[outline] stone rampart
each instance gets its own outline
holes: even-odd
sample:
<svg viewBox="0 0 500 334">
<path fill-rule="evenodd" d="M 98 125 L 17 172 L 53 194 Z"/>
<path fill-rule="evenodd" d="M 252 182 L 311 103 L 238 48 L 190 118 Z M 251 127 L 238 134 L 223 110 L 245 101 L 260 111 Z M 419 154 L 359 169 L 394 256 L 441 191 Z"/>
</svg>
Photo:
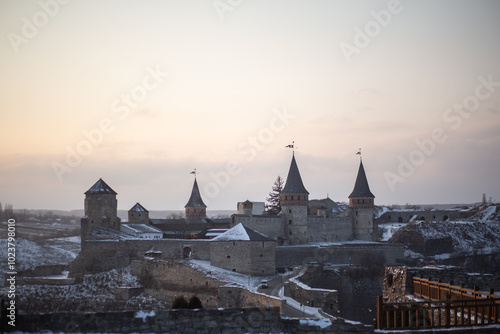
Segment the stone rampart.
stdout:
<svg viewBox="0 0 500 334">
<path fill-rule="evenodd" d="M 202 272 L 195 269 L 181 261 L 168 261 L 160 259 L 146 259 L 142 261 L 141 271 L 139 277 L 145 288 L 146 293 L 153 296 L 158 299 L 172 303 L 175 297 L 183 295 L 188 298 L 196 294 L 201 301 L 204 308 L 218 308 L 218 288 L 227 283 L 219 281 L 207 276 Z M 132 272 L 135 274 L 139 268 L 134 268 Z"/>
<path fill-rule="evenodd" d="M 284 295 L 290 297 L 306 306 L 314 307 L 318 307 L 327 313 L 333 315 L 337 313 L 338 309 L 337 302 L 338 304 L 338 294 L 336 290 L 313 288 L 300 281 L 300 279 L 304 272 L 284 283 Z"/>
<path fill-rule="evenodd" d="M 225 285 L 218 288 L 218 307 L 225 308 L 261 307 L 276 307 L 282 310 L 283 299 L 256 292 L 252 292 L 240 286 L 232 285 Z"/>
<path fill-rule="evenodd" d="M 96 313 L 63 313 L 41 314 L 18 314 L 16 320 L 16 331 L 28 333 L 52 332 L 121 333 L 198 333 L 202 334 L 217 333 L 295 333 L 299 334 L 314 333 L 359 333 L 364 334 L 373 333 L 373 328 L 339 319 L 331 321 L 323 319 L 319 320 L 308 319 L 302 320 L 297 319 L 281 318 L 279 308 L 249 308 L 245 309 L 224 309 L 208 310 L 204 309 L 192 310 L 175 310 L 151 312 L 118 312 Z"/>
<path fill-rule="evenodd" d="M 343 241 L 352 239 L 353 235 L 352 218 L 348 216 L 320 217 L 321 216 L 308 216 L 307 220 L 308 242 L 320 242 Z"/>
<path fill-rule="evenodd" d="M 402 222 L 406 223 L 410 221 L 415 215 L 417 220 L 436 221 L 444 221 L 448 219 L 452 220 L 461 219 L 467 218 L 471 216 L 474 212 L 470 210 L 410 210 L 396 209 L 398 210 L 389 211 L 384 213 L 375 219 L 378 224 L 392 222 Z"/>
<path fill-rule="evenodd" d="M 367 258 L 380 258 L 383 264 L 388 265 L 395 265 L 402 262 L 404 258 L 404 246 L 400 244 L 376 243 L 342 243 L 325 246 L 315 246 L 311 245 L 297 246 L 286 246 L 276 247 L 276 268 L 287 268 L 304 265 L 310 263 L 350 264 L 358 264 L 363 265 Z"/>
<path fill-rule="evenodd" d="M 153 249 L 162 252 L 161 258 L 169 260 L 179 260 L 189 256 L 194 259 L 205 260 L 209 260 L 210 256 L 209 252 L 209 244 L 207 240 L 175 239 L 145 240 L 146 239 L 131 239 L 127 240 L 110 240 L 86 241 L 85 244 L 77 258 L 69 265 L 70 277 L 74 277 L 84 273 L 95 273 L 128 266 L 133 259 L 141 259 L 146 251 Z"/>
</svg>

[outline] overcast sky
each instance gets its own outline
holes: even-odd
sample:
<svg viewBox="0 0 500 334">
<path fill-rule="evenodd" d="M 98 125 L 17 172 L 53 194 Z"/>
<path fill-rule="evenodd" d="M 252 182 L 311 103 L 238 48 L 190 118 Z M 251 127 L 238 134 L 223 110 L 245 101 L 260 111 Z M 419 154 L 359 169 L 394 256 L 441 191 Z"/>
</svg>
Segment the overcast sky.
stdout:
<svg viewBox="0 0 500 334">
<path fill-rule="evenodd" d="M 264 201 L 278 175 L 286 177 L 293 152 L 285 147 L 295 141 L 295 156 L 310 198 L 329 198 L 345 202 L 353 187 L 359 163 L 359 149 L 376 204 L 435 203 L 468 203 L 480 201 L 483 193 L 500 201 L 500 1 L 377 1 L 183 0 L 31 1 L 1 0 L 0 5 L 0 113 L 0 201 L 21 209 L 83 209 L 84 192 L 101 177 L 118 193 L 119 209 L 130 209 L 137 201 L 150 210 L 183 209 L 190 195 L 194 175 L 188 174 L 196 167 L 199 186 L 208 209 L 235 209 L 238 200 Z"/>
</svg>

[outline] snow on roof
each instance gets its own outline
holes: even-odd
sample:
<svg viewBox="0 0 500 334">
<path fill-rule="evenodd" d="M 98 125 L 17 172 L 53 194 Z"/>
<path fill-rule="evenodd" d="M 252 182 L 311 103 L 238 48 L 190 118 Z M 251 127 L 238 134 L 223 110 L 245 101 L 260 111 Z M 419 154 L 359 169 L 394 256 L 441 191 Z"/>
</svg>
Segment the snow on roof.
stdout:
<svg viewBox="0 0 500 334">
<path fill-rule="evenodd" d="M 85 192 L 86 196 L 88 194 L 112 194 L 114 195 L 118 194 L 101 179 L 99 179 L 90 189 Z"/>
<path fill-rule="evenodd" d="M 211 241 L 271 241 L 272 239 L 265 235 L 259 232 L 245 226 L 241 223 L 237 225 L 213 239 Z"/>
<path fill-rule="evenodd" d="M 129 224 L 123 224 L 121 225 L 132 230 L 135 232 L 142 233 L 163 233 L 161 230 L 151 226 L 149 226 L 145 224 L 131 224 L 127 223 Z"/>
<path fill-rule="evenodd" d="M 138 202 L 128 211 L 135 212 L 148 212 L 148 210 L 147 210 Z"/>
</svg>

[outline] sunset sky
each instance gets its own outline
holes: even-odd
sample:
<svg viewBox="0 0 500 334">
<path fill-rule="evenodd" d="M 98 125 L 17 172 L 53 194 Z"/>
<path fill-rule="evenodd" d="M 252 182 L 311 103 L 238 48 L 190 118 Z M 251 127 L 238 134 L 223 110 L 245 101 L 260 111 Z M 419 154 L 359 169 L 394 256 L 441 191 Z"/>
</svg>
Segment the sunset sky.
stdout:
<svg viewBox="0 0 500 334">
<path fill-rule="evenodd" d="M 150 210 L 183 210 L 191 191 L 194 176 L 189 174 L 196 167 L 199 186 L 208 209 L 235 209 L 238 200 L 264 201 L 278 175 L 286 177 L 293 152 L 285 147 L 295 141 L 295 157 L 310 197 L 346 201 L 353 188 L 359 163 L 359 149 L 376 204 L 471 203 L 481 201 L 482 194 L 500 201 L 500 1 L 424 0 L 415 1 L 223 0 L 105 0 L 46 0 L 34 1 L 0 0 L 0 90 L 0 203 L 12 203 L 15 209 L 82 209 L 85 191 L 101 177 L 118 193 L 119 209 L 130 209 L 137 201 Z"/>
</svg>

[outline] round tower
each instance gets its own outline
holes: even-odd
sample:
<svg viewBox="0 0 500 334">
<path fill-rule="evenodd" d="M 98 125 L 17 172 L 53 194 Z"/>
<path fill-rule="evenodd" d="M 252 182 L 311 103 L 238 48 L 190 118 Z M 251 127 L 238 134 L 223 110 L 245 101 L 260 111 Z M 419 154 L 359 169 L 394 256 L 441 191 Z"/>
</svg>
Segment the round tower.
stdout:
<svg viewBox="0 0 500 334">
<path fill-rule="evenodd" d="M 285 236 L 291 244 L 303 244 L 307 243 L 307 225 L 308 193 L 303 184 L 297 164 L 293 154 L 286 182 L 280 194 L 280 206 L 281 206 L 284 219 L 284 228 Z"/>
</svg>

